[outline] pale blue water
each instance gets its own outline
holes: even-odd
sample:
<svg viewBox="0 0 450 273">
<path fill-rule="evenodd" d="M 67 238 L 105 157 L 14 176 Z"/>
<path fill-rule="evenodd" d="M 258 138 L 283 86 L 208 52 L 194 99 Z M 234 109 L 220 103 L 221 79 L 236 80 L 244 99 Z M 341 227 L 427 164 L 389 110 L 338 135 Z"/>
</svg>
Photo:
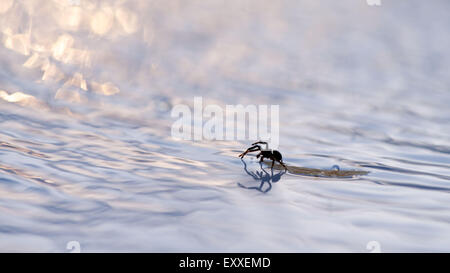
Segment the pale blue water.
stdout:
<svg viewBox="0 0 450 273">
<path fill-rule="evenodd" d="M 67 252 L 68 241 L 78 241 L 83 252 L 152 251 L 267 251 L 271 252 L 336 251 L 365 252 L 369 241 L 378 241 L 382 251 L 450 251 L 450 109 L 450 4 L 446 1 L 381 1 L 381 7 L 368 6 L 364 0 L 328 1 L 140 1 L 136 0 L 94 1 L 1 0 L 0 10 L 0 251 Z M 169 135 L 174 119 L 169 115 L 173 106 L 182 103 L 192 106 L 194 96 L 202 96 L 205 104 L 280 104 L 280 151 L 288 165 L 329 169 L 336 165 L 341 169 L 369 170 L 369 175 L 349 179 L 319 178 L 286 174 L 269 178 L 251 157 L 245 158 L 250 177 L 238 156 L 252 141 L 176 141 Z M 276 182 L 260 186 L 259 178 Z"/>
</svg>

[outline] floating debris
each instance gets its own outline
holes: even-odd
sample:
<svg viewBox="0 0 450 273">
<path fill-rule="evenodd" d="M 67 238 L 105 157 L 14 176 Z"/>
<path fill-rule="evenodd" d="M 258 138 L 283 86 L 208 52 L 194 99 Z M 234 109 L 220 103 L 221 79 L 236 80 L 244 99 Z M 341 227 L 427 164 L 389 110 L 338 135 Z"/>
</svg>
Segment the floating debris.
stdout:
<svg viewBox="0 0 450 273">
<path fill-rule="evenodd" d="M 338 166 L 337 170 L 335 167 L 336 165 L 331 169 L 321 169 L 311 168 L 292 166 L 287 165 L 287 169 L 289 173 L 299 175 L 319 177 L 340 178 L 352 178 L 355 176 L 367 175 L 369 173 L 368 171 L 352 170 L 340 170 Z M 273 168 L 277 170 L 284 170 L 283 166 L 279 164 L 274 164 Z M 272 165 L 272 161 L 264 161 L 265 164 L 270 167 Z"/>
</svg>

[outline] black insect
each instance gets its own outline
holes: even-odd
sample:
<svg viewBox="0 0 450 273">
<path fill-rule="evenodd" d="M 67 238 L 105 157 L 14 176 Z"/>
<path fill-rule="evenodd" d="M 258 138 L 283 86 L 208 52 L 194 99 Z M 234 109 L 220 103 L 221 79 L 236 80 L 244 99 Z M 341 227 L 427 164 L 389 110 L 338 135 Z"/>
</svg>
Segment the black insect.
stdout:
<svg viewBox="0 0 450 273">
<path fill-rule="evenodd" d="M 287 168 L 285 164 L 284 164 L 282 160 L 282 156 L 280 152 L 276 150 L 268 149 L 268 143 L 266 142 L 259 141 L 254 143 L 253 143 L 251 147 L 249 148 L 244 152 L 239 155 L 240 158 L 243 158 L 247 153 L 256 151 L 260 151 L 260 153 L 255 157 L 260 158 L 261 156 L 260 162 L 263 162 L 264 158 L 268 158 L 268 159 L 272 160 L 272 165 L 271 167 L 273 168 L 275 161 L 279 162 L 287 171 Z M 262 149 L 260 145 L 257 144 L 264 144 L 266 145 L 265 149 Z"/>
</svg>

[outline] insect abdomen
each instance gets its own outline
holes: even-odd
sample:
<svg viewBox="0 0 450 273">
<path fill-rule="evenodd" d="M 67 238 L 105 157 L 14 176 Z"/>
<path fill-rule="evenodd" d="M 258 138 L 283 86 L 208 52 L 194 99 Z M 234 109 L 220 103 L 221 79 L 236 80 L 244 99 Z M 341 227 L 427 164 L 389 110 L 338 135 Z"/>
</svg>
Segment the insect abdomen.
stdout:
<svg viewBox="0 0 450 273">
<path fill-rule="evenodd" d="M 272 152 L 272 153 L 275 158 L 281 160 L 282 160 L 282 156 L 281 153 L 275 150 Z"/>
</svg>

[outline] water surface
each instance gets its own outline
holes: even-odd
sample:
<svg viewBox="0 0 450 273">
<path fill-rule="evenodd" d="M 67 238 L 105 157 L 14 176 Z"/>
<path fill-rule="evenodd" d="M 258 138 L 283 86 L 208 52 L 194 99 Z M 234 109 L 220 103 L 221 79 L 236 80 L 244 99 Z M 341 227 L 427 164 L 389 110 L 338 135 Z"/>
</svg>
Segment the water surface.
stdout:
<svg viewBox="0 0 450 273">
<path fill-rule="evenodd" d="M 78 241 L 83 252 L 147 251 L 152 252 L 214 251 L 315 252 L 336 251 L 365 252 L 368 241 L 378 241 L 382 251 L 450 251 L 450 37 L 450 4 L 446 1 L 383 1 L 380 7 L 368 6 L 364 0 L 326 1 L 145 1 L 131 0 L 97 1 L 33 0 L 23 1 L 1 0 L 0 10 L 0 251 L 67 252 L 68 241 Z M 172 106 L 182 103 L 192 107 L 194 96 L 202 96 L 204 104 L 280 105 L 280 150 L 287 165 L 331 171 L 336 164 L 340 170 L 364 170 L 368 175 L 342 178 L 306 176 L 272 170 L 247 156 L 244 164 L 237 156 L 253 141 L 177 141 L 170 136 Z"/>
</svg>

